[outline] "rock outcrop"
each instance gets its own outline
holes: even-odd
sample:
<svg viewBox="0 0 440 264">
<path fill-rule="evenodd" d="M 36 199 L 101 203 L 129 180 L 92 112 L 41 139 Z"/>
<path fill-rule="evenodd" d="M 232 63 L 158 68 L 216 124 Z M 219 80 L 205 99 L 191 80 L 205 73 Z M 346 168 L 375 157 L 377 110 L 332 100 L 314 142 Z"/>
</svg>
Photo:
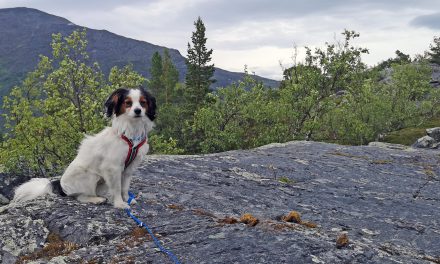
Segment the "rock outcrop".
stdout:
<svg viewBox="0 0 440 264">
<path fill-rule="evenodd" d="M 247 151 L 236 151 L 200 156 L 148 156 L 134 178 L 132 188 L 138 197 L 132 212 L 150 226 L 166 248 L 170 248 L 182 263 L 436 263 L 440 263 L 440 172 L 438 152 L 378 144 L 370 146 L 353 147 L 311 142 L 292 142 L 284 144 L 274 144 Z M 82 204 L 73 199 L 51 196 L 11 207 L 0 214 L 0 263 L 171 263 L 167 256 L 157 251 L 150 237 L 120 210 L 104 205 Z"/>
<path fill-rule="evenodd" d="M 440 127 L 434 127 L 436 128 L 432 128 L 426 129 L 426 135 L 418 139 L 417 140 L 413 145 L 413 147 L 417 148 L 421 148 L 438 149 L 440 146 Z"/>
</svg>

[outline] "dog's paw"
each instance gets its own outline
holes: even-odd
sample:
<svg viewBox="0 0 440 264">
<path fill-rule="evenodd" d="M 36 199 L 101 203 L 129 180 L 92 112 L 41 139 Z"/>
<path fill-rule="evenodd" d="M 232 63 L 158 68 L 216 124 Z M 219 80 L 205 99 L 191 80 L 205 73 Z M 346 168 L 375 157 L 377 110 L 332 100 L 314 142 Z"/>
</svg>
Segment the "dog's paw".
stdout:
<svg viewBox="0 0 440 264">
<path fill-rule="evenodd" d="M 130 205 L 134 205 L 138 202 L 133 198 L 130 203 Z"/>
<path fill-rule="evenodd" d="M 106 198 L 102 197 L 93 197 L 93 199 L 89 202 L 96 204 L 104 204 L 107 200 Z"/>
<path fill-rule="evenodd" d="M 126 203 L 122 201 L 118 202 L 115 202 L 114 205 L 115 208 L 126 209 L 131 207 Z"/>
</svg>

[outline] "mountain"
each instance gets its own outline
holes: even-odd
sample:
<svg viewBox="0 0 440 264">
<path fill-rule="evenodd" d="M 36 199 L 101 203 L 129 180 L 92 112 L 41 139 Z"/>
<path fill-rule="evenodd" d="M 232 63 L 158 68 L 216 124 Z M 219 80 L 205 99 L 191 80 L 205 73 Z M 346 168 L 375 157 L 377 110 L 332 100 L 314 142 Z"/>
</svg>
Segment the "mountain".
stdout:
<svg viewBox="0 0 440 264">
<path fill-rule="evenodd" d="M 134 176 L 131 188 L 137 196 L 137 204 L 132 206 L 133 214 L 150 227 L 166 248 L 170 249 L 182 263 L 411 263 L 426 264 L 440 263 L 440 191 L 438 151 L 420 150 L 375 142 L 372 146 L 347 146 L 301 141 L 270 145 L 251 150 L 240 150 L 207 155 L 165 156 L 148 155 Z M 110 204 L 96 205 L 79 203 L 75 199 L 50 195 L 21 204 L 14 204 L 5 211 L 0 206 L 0 263 L 65 263 L 172 263 L 164 253 L 158 253 L 148 233 L 138 226 L 122 210 L 113 208 Z M 0 193 L 9 198 L 16 182 L 0 173 Z M 244 214 L 250 214 L 258 220 L 245 224 Z M 288 214 L 295 217 L 284 218 Z"/>
<path fill-rule="evenodd" d="M 0 96 L 7 94 L 13 85 L 19 84 L 28 72 L 33 70 L 37 64 L 40 54 L 50 55 L 51 33 L 70 34 L 73 30 L 83 28 L 61 17 L 55 16 L 35 9 L 19 7 L 21 8 L 14 8 L 0 9 Z M 134 69 L 148 78 L 151 58 L 154 52 L 163 52 L 164 47 L 118 35 L 105 30 L 87 29 L 88 49 L 91 61 L 97 61 L 106 75 L 113 66 L 123 66 L 129 63 L 133 64 Z M 231 72 L 216 67 L 214 78 L 218 81 L 211 88 L 215 88 L 228 85 L 232 82 L 243 78 L 243 73 Z M 180 74 L 180 81 L 184 80 L 186 71 L 185 58 L 175 49 L 169 49 L 171 57 Z M 277 87 L 279 82 L 257 76 L 256 78 L 271 87 Z"/>
</svg>

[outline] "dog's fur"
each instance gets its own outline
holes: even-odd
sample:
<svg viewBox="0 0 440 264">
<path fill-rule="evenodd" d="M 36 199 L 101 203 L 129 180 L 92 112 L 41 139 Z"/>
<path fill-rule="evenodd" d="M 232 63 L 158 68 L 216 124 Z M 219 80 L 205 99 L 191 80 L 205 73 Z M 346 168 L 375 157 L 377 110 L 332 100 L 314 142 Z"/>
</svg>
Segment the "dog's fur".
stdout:
<svg viewBox="0 0 440 264">
<path fill-rule="evenodd" d="M 143 88 L 129 90 L 125 89 L 118 89 L 111 94 L 105 104 L 107 116 L 112 118 L 112 125 L 104 129 L 99 133 L 93 136 L 87 136 L 82 142 L 77 155 L 65 171 L 58 183 L 44 178 L 36 178 L 18 187 L 15 191 L 13 202 L 19 202 L 34 199 L 39 196 L 54 193 L 57 185 L 61 192 L 69 196 L 74 196 L 78 201 L 98 204 L 110 200 L 116 208 L 127 208 L 128 191 L 133 171 L 139 164 L 142 158 L 149 150 L 148 141 L 141 146 L 135 159 L 125 169 L 125 160 L 129 149 L 128 145 L 120 136 L 124 135 L 136 144 L 152 130 L 156 112 L 156 99 Z"/>
</svg>

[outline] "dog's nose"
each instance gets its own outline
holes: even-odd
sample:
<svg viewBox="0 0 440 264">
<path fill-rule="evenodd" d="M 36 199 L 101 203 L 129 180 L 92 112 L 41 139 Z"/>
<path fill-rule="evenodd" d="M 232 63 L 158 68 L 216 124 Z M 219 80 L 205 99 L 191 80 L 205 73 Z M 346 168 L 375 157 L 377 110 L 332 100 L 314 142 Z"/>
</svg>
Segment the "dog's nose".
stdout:
<svg viewBox="0 0 440 264">
<path fill-rule="evenodd" d="M 137 108 L 135 110 L 134 108 L 134 112 L 136 115 L 140 115 L 141 113 L 141 109 Z"/>
</svg>

